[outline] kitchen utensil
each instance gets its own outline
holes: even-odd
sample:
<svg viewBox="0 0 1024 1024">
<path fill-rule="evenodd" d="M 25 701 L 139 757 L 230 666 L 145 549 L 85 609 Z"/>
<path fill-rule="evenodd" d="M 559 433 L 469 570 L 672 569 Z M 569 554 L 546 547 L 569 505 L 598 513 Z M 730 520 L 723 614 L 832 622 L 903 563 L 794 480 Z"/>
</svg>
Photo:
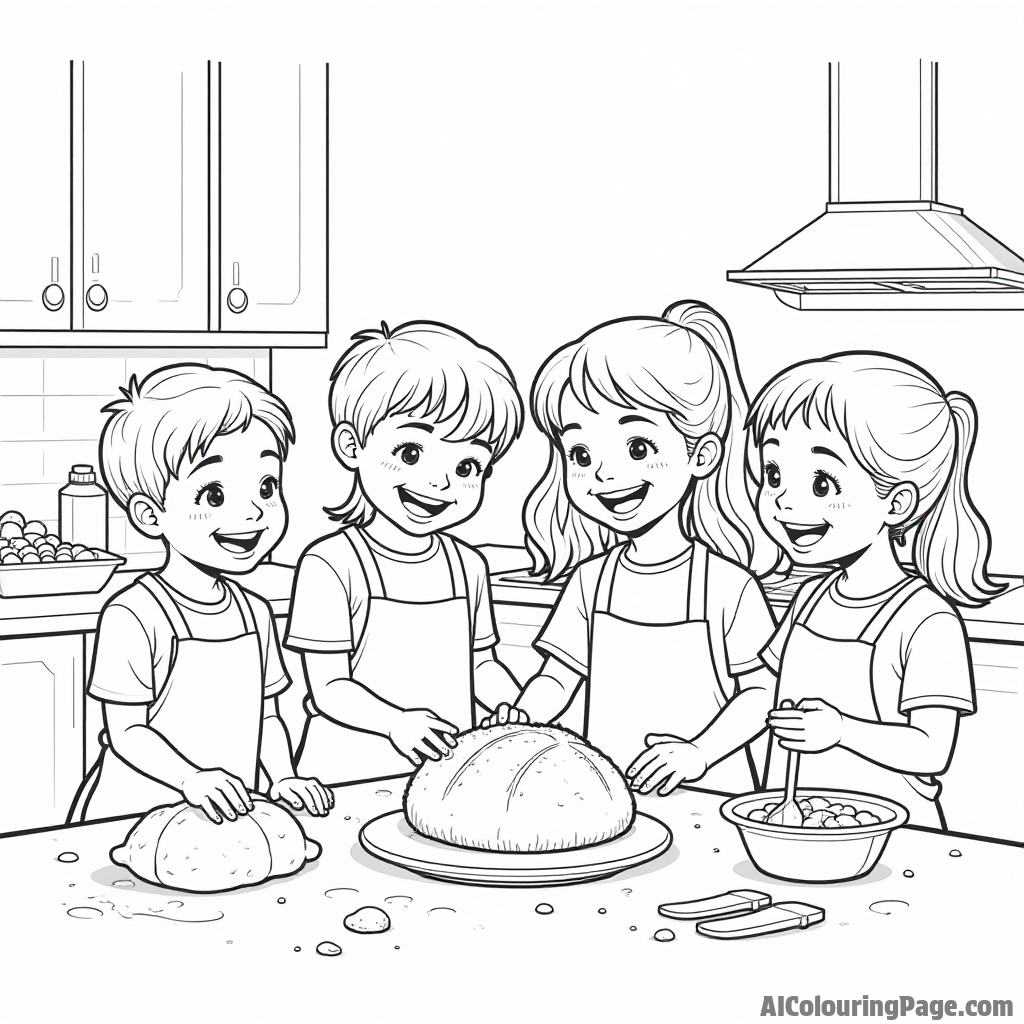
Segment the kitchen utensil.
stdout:
<svg viewBox="0 0 1024 1024">
<path fill-rule="evenodd" d="M 655 859 L 672 845 L 672 832 L 659 820 L 638 812 L 633 826 L 624 834 L 606 842 L 585 848 L 547 852 L 496 852 L 454 846 L 424 837 L 413 830 L 403 811 L 399 810 L 376 818 L 364 825 L 360 833 L 360 843 L 367 852 L 380 859 L 432 879 L 463 884 L 504 887 L 533 887 L 575 884 L 607 877 Z"/>
<path fill-rule="evenodd" d="M 731 917 L 750 913 L 771 906 L 772 901 L 770 895 L 759 891 L 740 889 L 697 900 L 664 904 L 658 907 L 658 913 L 662 916 L 679 920 L 695 920 Z"/>
<path fill-rule="evenodd" d="M 796 801 L 796 790 L 800 759 L 800 753 L 789 749 L 787 753 L 787 765 L 785 798 L 781 804 L 776 807 L 766 819 L 768 824 L 798 827 L 802 825 L 804 816 Z M 793 709 L 795 705 L 792 700 L 786 699 L 780 703 L 780 710 Z"/>
<path fill-rule="evenodd" d="M 720 939 L 735 939 L 805 928 L 824 922 L 825 912 L 823 908 L 797 902 L 783 902 L 737 919 L 700 922 L 696 927 L 697 932 L 708 937 Z"/>
<path fill-rule="evenodd" d="M 872 870 L 879 859 L 892 831 L 907 823 L 909 815 L 905 807 L 887 798 L 854 792 L 824 789 L 797 790 L 797 799 L 823 796 L 832 803 L 852 804 L 879 817 L 879 824 L 831 829 L 799 828 L 749 820 L 747 815 L 773 798 L 782 799 L 783 793 L 779 790 L 743 794 L 725 801 L 720 812 L 725 819 L 736 826 L 752 863 L 761 873 L 786 880 L 824 883 L 844 881 L 863 876 Z"/>
<path fill-rule="evenodd" d="M 0 565 L 0 598 L 12 598 L 46 596 L 59 596 L 97 592 L 103 589 L 116 569 L 125 563 L 125 559 L 111 554 L 104 557 L 83 561 L 58 561 Z"/>
</svg>

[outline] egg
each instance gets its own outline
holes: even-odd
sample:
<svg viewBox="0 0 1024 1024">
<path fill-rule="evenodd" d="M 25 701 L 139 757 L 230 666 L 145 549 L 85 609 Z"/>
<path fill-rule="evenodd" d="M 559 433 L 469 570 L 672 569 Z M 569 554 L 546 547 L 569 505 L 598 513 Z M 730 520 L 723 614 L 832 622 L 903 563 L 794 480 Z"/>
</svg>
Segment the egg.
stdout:
<svg viewBox="0 0 1024 1024">
<path fill-rule="evenodd" d="M 46 527 L 41 521 L 30 521 L 23 527 L 23 536 L 45 536 L 47 532 Z"/>
<path fill-rule="evenodd" d="M 38 553 L 31 549 L 26 549 L 21 554 L 21 560 L 23 564 L 39 563 L 41 560 Z"/>
<path fill-rule="evenodd" d="M 45 541 L 50 544 L 55 548 L 61 545 L 61 540 L 57 535 L 51 534 L 45 534 Z"/>
<path fill-rule="evenodd" d="M 0 556 L 0 564 L 8 565 L 9 564 L 21 564 L 21 559 L 18 553 L 14 549 L 9 549 Z"/>
<path fill-rule="evenodd" d="M 50 552 L 42 552 L 39 557 L 41 562 L 55 562 L 55 555 Z"/>
<path fill-rule="evenodd" d="M 79 553 L 83 551 L 88 550 L 85 545 L 76 544 L 71 547 L 71 552 L 73 557 L 77 557 Z"/>
<path fill-rule="evenodd" d="M 18 537 L 11 540 L 11 546 L 13 550 L 21 552 L 27 549 L 31 549 L 32 547 L 31 541 L 22 537 Z"/>
<path fill-rule="evenodd" d="M 58 551 L 55 557 L 55 561 L 66 562 L 74 561 L 69 550 Z"/>
<path fill-rule="evenodd" d="M 5 525 L 12 522 L 20 528 L 24 527 L 26 521 L 20 512 L 13 510 L 5 511 L 0 518 L 0 525 Z"/>
<path fill-rule="evenodd" d="M 13 521 L 8 521 L 0 525 L 0 537 L 11 539 L 19 538 L 23 537 L 23 532 L 21 524 Z"/>
<path fill-rule="evenodd" d="M 84 548 L 72 556 L 74 561 L 84 561 L 95 560 L 97 557 L 93 551 L 87 548 Z"/>
</svg>

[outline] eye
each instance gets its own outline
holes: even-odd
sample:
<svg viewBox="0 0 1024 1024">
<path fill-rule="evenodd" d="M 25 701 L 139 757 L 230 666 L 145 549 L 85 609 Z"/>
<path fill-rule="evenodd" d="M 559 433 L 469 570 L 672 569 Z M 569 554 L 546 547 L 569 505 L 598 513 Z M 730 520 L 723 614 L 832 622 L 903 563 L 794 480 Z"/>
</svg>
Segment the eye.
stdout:
<svg viewBox="0 0 1024 1024">
<path fill-rule="evenodd" d="M 584 468 L 591 466 L 591 456 L 587 448 L 582 445 L 575 445 L 568 451 L 568 460 Z"/>
<path fill-rule="evenodd" d="M 479 475 L 483 472 L 483 468 L 478 460 L 474 458 L 467 458 L 459 462 L 456 468 L 456 475 L 464 478 L 473 475 Z"/>
<path fill-rule="evenodd" d="M 399 455 L 403 463 L 410 465 L 415 465 L 419 460 L 422 449 L 421 445 L 411 442 L 407 442 L 397 446 L 392 452 L 392 456 Z"/>
<path fill-rule="evenodd" d="M 220 507 L 224 501 L 224 492 L 221 484 L 215 482 L 207 485 L 200 489 L 197 493 L 195 501 L 196 506 L 202 504 L 204 499 L 207 506 L 212 507 Z"/>
<path fill-rule="evenodd" d="M 658 449 L 654 442 L 646 438 L 640 437 L 634 437 L 629 440 L 628 445 L 628 451 L 631 458 L 638 461 L 647 458 L 649 454 L 657 454 Z"/>
<path fill-rule="evenodd" d="M 837 495 L 841 493 L 841 489 L 837 480 L 832 476 L 824 471 L 816 470 L 812 486 L 812 490 L 815 496 L 822 498 L 826 497 L 831 493 Z"/>
<path fill-rule="evenodd" d="M 778 467 L 774 462 L 770 462 L 765 465 L 765 479 L 769 487 L 776 489 L 781 486 L 781 475 Z"/>
<path fill-rule="evenodd" d="M 276 493 L 279 488 L 279 481 L 272 476 L 268 476 L 261 481 L 259 492 L 261 497 L 265 500 L 270 499 Z"/>
</svg>

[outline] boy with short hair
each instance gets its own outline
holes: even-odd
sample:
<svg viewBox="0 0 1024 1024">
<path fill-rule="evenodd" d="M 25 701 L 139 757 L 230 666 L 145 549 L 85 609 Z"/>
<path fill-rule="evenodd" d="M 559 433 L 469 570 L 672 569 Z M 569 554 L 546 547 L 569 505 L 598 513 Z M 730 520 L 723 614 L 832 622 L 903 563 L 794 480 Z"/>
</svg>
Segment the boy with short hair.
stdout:
<svg viewBox="0 0 1024 1024">
<path fill-rule="evenodd" d="M 164 541 L 168 555 L 161 571 L 144 575 L 106 604 L 100 622 L 88 694 L 104 703 L 102 753 L 79 793 L 68 820 L 86 820 L 138 813 L 185 799 L 217 822 L 250 812 L 259 765 L 270 779 L 269 796 L 319 815 L 329 811 L 334 797 L 315 779 L 295 777 L 287 734 L 277 711 L 277 697 L 288 685 L 269 604 L 228 578 L 252 571 L 280 540 L 288 520 L 280 488 L 283 462 L 295 435 L 289 411 L 277 397 L 240 372 L 181 363 L 155 371 L 140 383 L 133 376 L 122 396 L 103 410 L 110 414 L 100 439 L 101 468 L 108 491 L 139 532 Z"/>
<path fill-rule="evenodd" d="M 511 371 L 499 356 L 452 327 L 422 321 L 357 333 L 333 371 L 330 397 L 333 454 L 354 476 L 352 492 L 341 508 L 325 510 L 343 527 L 309 546 L 299 564 L 285 645 L 302 653 L 309 691 L 306 730 L 299 757 L 300 769 L 335 783 L 407 774 L 426 759 L 439 759 L 455 746 L 455 734 L 474 725 L 474 704 L 491 709 L 518 696 L 519 686 L 492 652 L 497 643 L 485 560 L 476 550 L 444 532 L 471 518 L 481 504 L 486 478 L 520 432 L 524 413 Z"/>
</svg>

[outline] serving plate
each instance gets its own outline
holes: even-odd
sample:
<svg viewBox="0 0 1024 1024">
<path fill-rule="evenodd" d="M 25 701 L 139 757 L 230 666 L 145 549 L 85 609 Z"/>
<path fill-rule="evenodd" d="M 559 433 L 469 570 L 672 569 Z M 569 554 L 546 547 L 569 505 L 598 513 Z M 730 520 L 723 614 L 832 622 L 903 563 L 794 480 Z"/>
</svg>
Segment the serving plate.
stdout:
<svg viewBox="0 0 1024 1024">
<path fill-rule="evenodd" d="M 365 824 L 360 833 L 361 846 L 373 856 L 431 879 L 462 884 L 502 887 L 535 887 L 577 884 L 611 876 L 655 859 L 670 848 L 673 834 L 660 820 L 638 812 L 632 827 L 621 836 L 594 846 L 570 850 L 516 853 L 488 851 L 453 846 L 420 835 L 411 828 L 402 809 L 379 816 Z"/>
</svg>

